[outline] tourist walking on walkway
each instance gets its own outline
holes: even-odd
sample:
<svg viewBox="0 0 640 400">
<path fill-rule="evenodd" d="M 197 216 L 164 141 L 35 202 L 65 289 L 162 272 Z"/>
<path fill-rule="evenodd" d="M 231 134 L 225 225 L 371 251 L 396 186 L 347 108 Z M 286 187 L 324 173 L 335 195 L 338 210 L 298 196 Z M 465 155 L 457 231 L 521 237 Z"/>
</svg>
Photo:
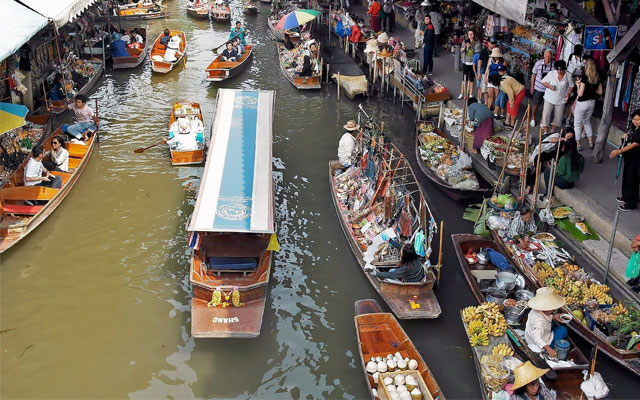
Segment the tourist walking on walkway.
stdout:
<svg viewBox="0 0 640 400">
<path fill-rule="evenodd" d="M 591 117 L 594 111 L 596 100 L 603 92 L 602 84 L 600 81 L 596 65 L 592 59 L 588 59 L 585 65 L 584 74 L 576 80 L 576 88 L 577 96 L 574 113 L 574 127 L 576 134 L 576 138 L 578 150 L 581 150 L 582 129 L 584 126 L 584 132 L 588 140 L 590 149 L 594 148 L 593 130 L 591 124 Z"/>
<path fill-rule="evenodd" d="M 424 39 L 423 62 L 423 66 L 422 73 L 424 74 L 433 75 L 433 52 L 435 45 L 435 30 L 433 25 L 431 22 L 431 17 L 428 15 L 424 17 L 424 21 L 420 29 Z"/>
<path fill-rule="evenodd" d="M 525 94 L 525 90 L 524 86 L 514 78 L 508 75 L 506 66 L 502 65 L 499 68 L 499 73 L 501 77 L 500 89 L 505 93 L 508 98 L 507 107 L 507 113 L 505 122 L 505 126 L 510 127 L 514 127 L 520 106 Z"/>
<path fill-rule="evenodd" d="M 553 70 L 552 57 L 552 51 L 548 49 L 544 51 L 543 59 L 538 60 L 534 65 L 531 76 L 530 91 L 532 98 L 532 104 L 530 124 L 533 128 L 536 124 L 535 118 L 538 107 L 543 103 L 543 99 L 546 89 L 546 87 L 542 84 L 542 80 L 546 77 L 547 74 Z"/>
<path fill-rule="evenodd" d="M 473 62 L 476 41 L 474 32 L 473 30 L 469 30 L 462 46 L 461 49 L 462 72 L 461 91 L 457 99 L 467 98 L 473 94 L 473 85 L 475 81 L 475 76 Z"/>
<path fill-rule="evenodd" d="M 381 6 L 377 0 L 373 0 L 367 12 L 370 16 L 370 20 L 369 25 L 371 30 L 378 33 L 381 29 L 380 19 L 379 14 L 380 14 Z"/>
<path fill-rule="evenodd" d="M 629 132 L 623 136 L 623 142 L 621 148 L 613 150 L 610 154 L 610 159 L 621 155 L 624 162 L 624 166 L 622 174 L 622 196 L 616 198 L 617 202 L 625 203 L 618 207 L 619 210 L 624 211 L 636 210 L 640 194 L 640 108 L 632 113 L 631 128 Z"/>
<path fill-rule="evenodd" d="M 559 60 L 554 63 L 555 70 L 548 73 L 542 81 L 542 83 L 546 88 L 543 99 L 544 103 L 541 126 L 547 134 L 550 123 L 553 133 L 561 126 L 567 101 L 574 87 L 574 83 L 570 76 L 566 72 L 566 64 L 563 60 Z M 552 112 L 555 115 L 551 123 L 551 116 Z"/>
<path fill-rule="evenodd" d="M 442 29 L 443 23 L 444 25 L 444 20 L 442 15 L 437 8 L 436 8 L 429 12 L 434 29 L 435 36 L 434 57 L 439 57 L 439 41 Z"/>
<path fill-rule="evenodd" d="M 385 14 L 385 18 L 382 22 L 382 30 L 389 31 L 387 32 L 393 33 L 395 29 L 395 12 L 393 0 L 383 0 L 382 10 Z"/>
<path fill-rule="evenodd" d="M 498 69 L 500 65 L 505 65 L 504 59 L 500 47 L 494 47 L 490 55 L 490 60 L 484 76 L 484 80 L 487 86 L 487 92 L 488 96 L 486 105 L 491 109 L 495 104 L 496 108 L 494 111 L 494 118 L 498 118 L 498 98 L 500 91 L 499 87 L 500 85 L 500 77 Z"/>
</svg>

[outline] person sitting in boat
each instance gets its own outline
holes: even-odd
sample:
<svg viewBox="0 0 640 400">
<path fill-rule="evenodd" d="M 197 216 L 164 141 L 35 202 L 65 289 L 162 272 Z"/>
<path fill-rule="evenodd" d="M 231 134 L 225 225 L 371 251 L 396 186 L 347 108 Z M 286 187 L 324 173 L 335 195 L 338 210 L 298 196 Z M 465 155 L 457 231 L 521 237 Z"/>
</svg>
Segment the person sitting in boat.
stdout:
<svg viewBox="0 0 640 400">
<path fill-rule="evenodd" d="M 181 41 L 180 37 L 176 35 L 172 37 L 167 45 L 167 49 L 164 54 L 163 61 L 168 62 L 174 62 L 178 60 L 178 56 L 183 56 L 184 54 L 179 51 L 179 46 Z"/>
<path fill-rule="evenodd" d="M 232 40 L 233 46 L 236 51 L 238 55 L 238 60 L 240 59 L 242 54 L 244 50 L 244 45 L 243 47 L 242 43 L 239 38 L 236 38 Z"/>
<path fill-rule="evenodd" d="M 192 124 L 188 118 L 183 117 L 177 119 L 171 126 L 169 130 L 169 139 L 162 139 L 172 150 L 181 151 L 191 151 L 203 148 L 204 137 L 203 134 L 203 127 L 201 121 L 197 120 Z"/>
<path fill-rule="evenodd" d="M 115 40 L 111 44 L 111 54 L 113 58 L 130 57 L 130 55 L 127 49 L 127 44 L 122 38 L 122 34 L 116 33 L 114 36 Z"/>
<path fill-rule="evenodd" d="M 40 145 L 35 145 L 32 150 L 32 156 L 28 161 L 24 169 L 24 176 L 23 178 L 25 186 L 41 186 L 59 189 L 62 185 L 62 179 L 60 176 L 56 176 L 50 173 L 43 165 L 42 161 L 45 155 L 44 148 Z"/>
<path fill-rule="evenodd" d="M 386 272 L 382 271 L 377 271 L 374 266 L 365 268 L 366 272 L 381 279 L 386 279 L 399 282 L 420 282 L 425 276 L 425 271 L 412 243 L 407 243 L 400 247 L 399 243 L 392 239 L 389 244 L 396 248 L 400 248 L 400 261 L 398 267 L 393 268 Z"/>
<path fill-rule="evenodd" d="M 244 28 L 241 27 L 241 22 L 236 20 L 235 27 L 231 29 L 229 37 L 230 40 L 236 37 L 240 38 L 241 42 L 242 42 L 243 46 L 246 46 L 245 33 L 246 35 Z"/>
<path fill-rule="evenodd" d="M 509 400 L 556 400 L 556 395 L 544 385 L 540 378 L 547 373 L 550 369 L 543 369 L 535 367 L 530 361 L 528 361 L 514 368 L 513 372 L 515 379 L 512 387 L 513 393 Z"/>
<path fill-rule="evenodd" d="M 169 29 L 165 29 L 162 37 L 160 40 L 160 44 L 165 46 L 165 50 L 168 46 L 169 42 L 171 39 L 170 31 Z"/>
<path fill-rule="evenodd" d="M 50 100 L 54 101 L 65 100 L 67 96 L 66 96 L 62 79 L 62 73 L 56 73 L 52 84 L 49 92 L 49 96 Z"/>
<path fill-rule="evenodd" d="M 97 116 L 94 112 L 86 103 L 88 99 L 85 95 L 79 94 L 76 95 L 74 103 L 70 103 L 67 107 L 74 112 L 75 118 L 75 123 L 67 127 L 66 132 L 69 135 L 84 141 L 88 140 L 92 133 L 102 126 Z"/>
<path fill-rule="evenodd" d="M 287 50 L 291 50 L 295 48 L 295 46 L 291 40 L 290 37 L 290 35 L 285 33 L 284 36 L 284 46 Z"/>
<path fill-rule="evenodd" d="M 142 45 L 144 44 L 144 38 L 140 35 L 140 31 L 139 28 L 133 28 L 130 33 L 130 34 L 133 40 L 134 39 L 136 43 L 138 43 Z"/>
<path fill-rule="evenodd" d="M 51 141 L 51 145 L 52 149 L 47 153 L 50 159 L 43 161 L 43 165 L 47 170 L 51 171 L 68 172 L 69 154 L 66 148 L 64 139 L 62 135 L 56 135 Z"/>
<path fill-rule="evenodd" d="M 313 75 L 313 67 L 311 63 L 311 59 L 309 55 L 305 54 L 303 58 L 303 64 L 300 71 L 299 70 L 298 75 L 301 77 L 309 77 Z"/>
<path fill-rule="evenodd" d="M 237 61 L 238 55 L 237 51 L 233 46 L 232 42 L 230 41 L 229 40 L 226 44 L 226 49 L 222 52 L 221 57 L 222 57 L 222 61 L 228 61 L 233 62 Z"/>
<path fill-rule="evenodd" d="M 343 134 L 339 141 L 338 152 L 338 159 L 342 167 L 347 168 L 353 164 L 356 151 L 356 141 L 354 134 L 358 131 L 360 127 L 355 120 L 349 120 L 346 125 L 343 126 L 347 132 Z"/>
<path fill-rule="evenodd" d="M 537 227 L 532 210 L 528 206 L 523 206 L 521 210 L 513 212 L 513 217 L 510 221 L 506 233 L 506 237 L 510 239 L 519 239 L 522 244 L 528 242 L 528 235 L 537 232 Z"/>
<path fill-rule="evenodd" d="M 532 350 L 538 352 L 545 351 L 553 358 L 557 358 L 557 352 L 553 347 L 557 340 L 564 339 L 567 337 L 567 327 L 563 325 L 559 314 L 555 314 L 555 311 L 563 307 L 566 303 L 565 299 L 555 293 L 553 288 L 549 287 L 543 287 L 536 290 L 535 296 L 528 301 L 528 305 L 531 309 L 528 315 L 525 331 L 525 340 Z"/>
</svg>

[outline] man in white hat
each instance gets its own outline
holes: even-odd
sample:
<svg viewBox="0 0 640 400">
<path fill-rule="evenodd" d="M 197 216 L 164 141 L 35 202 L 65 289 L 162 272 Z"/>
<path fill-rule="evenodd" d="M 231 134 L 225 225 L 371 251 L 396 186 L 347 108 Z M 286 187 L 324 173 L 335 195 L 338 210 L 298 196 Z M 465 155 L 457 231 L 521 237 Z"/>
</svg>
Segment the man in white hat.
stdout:
<svg viewBox="0 0 640 400">
<path fill-rule="evenodd" d="M 184 54 L 179 51 L 179 45 L 181 41 L 180 37 L 176 35 L 176 36 L 171 37 L 167 45 L 167 49 L 165 52 L 163 59 L 166 62 L 173 62 L 177 61 L 177 55 L 181 56 Z"/>
<path fill-rule="evenodd" d="M 554 312 L 566 304 L 565 299 L 556 294 L 552 288 L 548 287 L 542 287 L 537 290 L 535 296 L 529 300 L 528 305 L 532 309 L 529 313 L 526 324 L 525 333 L 525 340 L 531 349 L 537 352 L 544 350 L 552 357 L 557 357 L 557 352 L 552 346 L 556 340 L 567 338 L 567 328 L 563 325 L 559 315 L 554 315 Z"/>
<path fill-rule="evenodd" d="M 341 138 L 339 142 L 338 153 L 338 159 L 343 168 L 348 168 L 353 164 L 355 155 L 356 147 L 356 141 L 353 135 L 359 130 L 359 126 L 355 120 L 349 120 L 346 125 L 343 126 L 346 131 Z"/>
<path fill-rule="evenodd" d="M 172 150 L 179 151 L 191 151 L 201 149 L 203 142 L 203 127 L 201 121 L 195 119 L 192 123 L 187 117 L 180 117 L 170 126 L 169 133 L 169 139 L 163 139 L 165 143 L 167 143 Z"/>
</svg>

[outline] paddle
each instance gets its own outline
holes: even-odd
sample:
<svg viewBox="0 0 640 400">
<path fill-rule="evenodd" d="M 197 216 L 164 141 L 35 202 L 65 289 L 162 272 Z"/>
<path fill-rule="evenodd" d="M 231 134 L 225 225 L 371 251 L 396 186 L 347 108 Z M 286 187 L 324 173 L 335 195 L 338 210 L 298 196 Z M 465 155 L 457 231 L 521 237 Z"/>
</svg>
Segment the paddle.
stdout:
<svg viewBox="0 0 640 400">
<path fill-rule="evenodd" d="M 140 148 L 134 150 L 135 153 L 141 153 L 151 148 L 161 144 L 164 143 L 164 139 L 162 139 L 162 140 L 146 147 Z"/>
</svg>

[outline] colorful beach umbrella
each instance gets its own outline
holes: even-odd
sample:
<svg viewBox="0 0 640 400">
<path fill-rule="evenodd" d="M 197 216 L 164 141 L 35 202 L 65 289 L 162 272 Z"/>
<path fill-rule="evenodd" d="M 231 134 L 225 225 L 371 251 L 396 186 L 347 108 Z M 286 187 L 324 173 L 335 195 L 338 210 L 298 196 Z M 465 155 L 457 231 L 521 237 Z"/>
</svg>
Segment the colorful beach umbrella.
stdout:
<svg viewBox="0 0 640 400">
<path fill-rule="evenodd" d="M 289 13 L 282 17 L 278 22 L 275 27 L 276 29 L 281 30 L 285 30 L 297 27 L 315 19 L 320 13 L 319 11 L 306 9 L 301 9 Z"/>
<path fill-rule="evenodd" d="M 8 131 L 24 125 L 26 123 L 24 118 L 28 112 L 27 106 L 17 104 L 7 103 L 2 102 L 0 105 L 0 136 Z"/>
</svg>

